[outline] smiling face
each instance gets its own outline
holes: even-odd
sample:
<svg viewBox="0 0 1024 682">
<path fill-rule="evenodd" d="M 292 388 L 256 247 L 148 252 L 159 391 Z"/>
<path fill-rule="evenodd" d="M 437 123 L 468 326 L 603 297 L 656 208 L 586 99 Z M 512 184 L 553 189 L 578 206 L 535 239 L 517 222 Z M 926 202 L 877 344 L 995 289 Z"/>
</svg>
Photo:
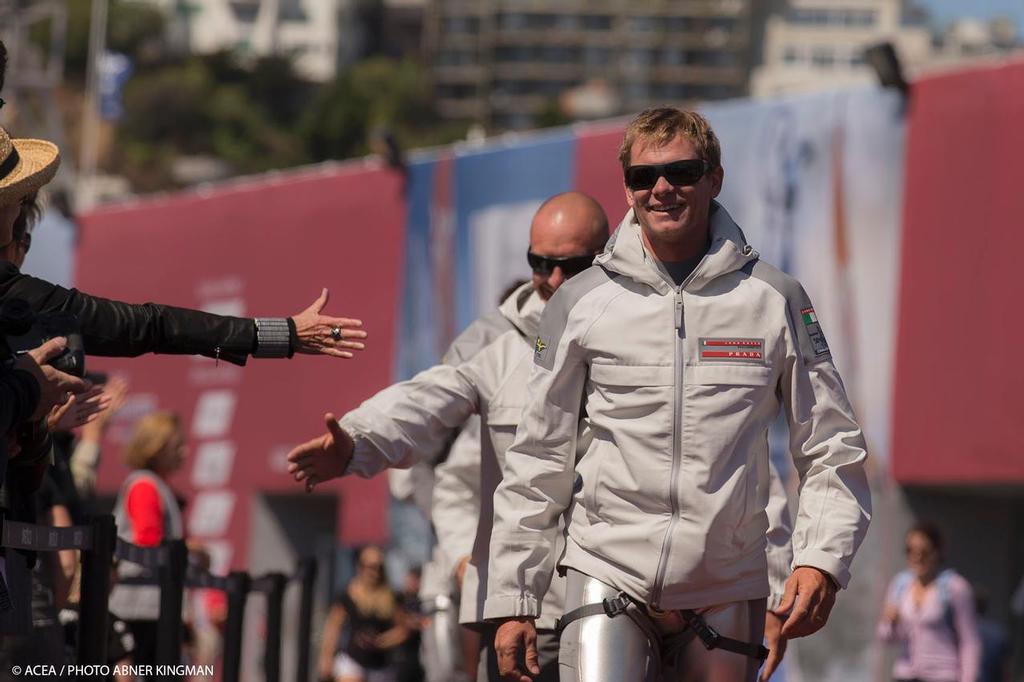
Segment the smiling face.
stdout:
<svg viewBox="0 0 1024 682">
<path fill-rule="evenodd" d="M 641 228 L 645 245 L 662 261 L 680 261 L 702 253 L 708 241 L 710 202 L 720 193 L 724 174 L 720 166 L 705 174 L 696 184 L 689 186 L 672 185 L 664 176 L 659 177 L 653 188 L 636 190 L 625 187 L 627 202 L 633 209 Z M 661 164 L 700 157 L 692 141 L 683 135 L 678 135 L 666 144 L 658 145 L 648 137 L 638 137 L 630 148 L 629 165 Z"/>
</svg>

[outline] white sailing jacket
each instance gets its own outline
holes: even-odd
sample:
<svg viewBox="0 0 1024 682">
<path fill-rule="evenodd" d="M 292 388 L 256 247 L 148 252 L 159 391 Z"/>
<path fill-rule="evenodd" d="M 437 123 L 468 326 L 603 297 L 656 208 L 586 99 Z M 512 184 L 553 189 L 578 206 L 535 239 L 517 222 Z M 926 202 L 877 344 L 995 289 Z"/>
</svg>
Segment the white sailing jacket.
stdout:
<svg viewBox="0 0 1024 682">
<path fill-rule="evenodd" d="M 471 559 L 463 582 L 460 621 L 465 624 L 481 623 L 487 584 L 486 574 L 493 490 L 500 480 L 504 450 L 511 444 L 524 403 L 526 382 L 532 365 L 531 340 L 536 336 L 543 303 L 529 284 L 523 285 L 503 303 L 499 311 L 512 327 L 456 366 L 438 365 L 376 394 L 339 421 L 355 441 L 355 452 L 346 472 L 368 477 L 390 466 L 407 466 L 437 456 L 459 428 L 476 413 L 480 418 L 479 450 L 476 455 L 478 470 L 477 513 L 470 507 L 456 505 L 455 481 L 445 481 L 435 493 L 432 515 L 443 551 L 451 563 L 469 549 Z M 547 594 L 544 617 L 536 626 L 551 629 L 563 610 L 564 586 L 560 580 Z M 459 448 L 451 453 L 458 460 L 442 465 L 441 470 L 449 470 L 466 456 L 473 458 L 473 448 Z M 457 533 L 465 533 L 471 525 L 475 534 L 458 538 Z M 558 550 L 565 543 L 556 539 Z"/>
<path fill-rule="evenodd" d="M 696 608 L 768 596 L 765 508 L 769 497 L 768 428 L 782 406 L 789 425 L 792 458 L 802 484 L 793 536 L 794 563 L 827 571 L 845 588 L 851 563 L 870 519 L 870 495 L 864 469 L 865 444 L 811 305 L 799 282 L 760 261 L 726 211 L 716 203 L 711 214 L 711 249 L 680 288 L 666 283 L 644 248 L 631 210 L 595 266 L 564 284 L 546 306 L 535 348 L 526 406 L 495 497 L 485 618 L 537 616 L 557 561 L 558 517 L 568 511 L 568 540 L 561 566 L 572 567 L 662 609 Z M 581 422 L 593 438 L 577 463 L 576 441 Z"/>
</svg>

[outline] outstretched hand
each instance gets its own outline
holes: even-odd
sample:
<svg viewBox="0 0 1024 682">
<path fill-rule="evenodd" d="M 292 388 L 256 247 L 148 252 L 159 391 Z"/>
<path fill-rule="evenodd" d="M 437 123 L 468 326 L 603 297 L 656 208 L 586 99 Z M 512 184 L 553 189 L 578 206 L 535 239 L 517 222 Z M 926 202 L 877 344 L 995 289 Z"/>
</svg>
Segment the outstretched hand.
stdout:
<svg viewBox="0 0 1024 682">
<path fill-rule="evenodd" d="M 361 329 L 363 323 L 359 320 L 325 315 L 321 314 L 329 299 L 329 292 L 325 287 L 318 298 L 306 309 L 292 317 L 298 337 L 298 346 L 295 350 L 300 353 L 311 354 L 324 354 L 344 358 L 353 358 L 352 350 L 363 350 L 366 346 L 359 340 L 367 338 L 367 333 Z"/>
<path fill-rule="evenodd" d="M 353 455 L 354 443 L 350 435 L 343 430 L 332 413 L 327 413 L 324 418 L 329 432 L 296 447 L 287 454 L 288 472 L 298 482 L 305 481 L 305 490 L 310 493 L 317 484 L 343 475 Z"/>
<path fill-rule="evenodd" d="M 74 428 L 87 424 L 96 420 L 110 405 L 110 398 L 106 395 L 102 386 L 95 386 L 84 393 L 78 395 L 72 394 L 63 404 L 53 407 L 47 417 L 47 428 L 51 431 L 69 431 Z"/>
<path fill-rule="evenodd" d="M 788 614 L 780 634 L 782 638 L 791 639 L 808 636 L 818 631 L 826 624 L 836 597 L 836 589 L 831 580 L 824 572 L 816 568 L 807 566 L 798 566 L 786 581 L 782 601 L 774 612 L 780 616 Z"/>
</svg>

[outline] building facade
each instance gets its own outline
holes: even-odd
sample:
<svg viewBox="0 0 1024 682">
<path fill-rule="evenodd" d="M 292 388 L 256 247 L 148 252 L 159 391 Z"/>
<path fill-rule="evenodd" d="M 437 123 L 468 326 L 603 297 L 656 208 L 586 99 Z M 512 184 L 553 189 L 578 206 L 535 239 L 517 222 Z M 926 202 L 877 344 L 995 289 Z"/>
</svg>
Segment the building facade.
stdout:
<svg viewBox="0 0 1024 682">
<path fill-rule="evenodd" d="M 874 82 L 876 77 L 864 58 L 864 48 L 886 41 L 893 44 L 909 79 L 933 72 L 1004 57 L 1021 48 L 1015 27 L 1006 18 L 987 21 L 961 19 L 939 30 L 929 24 L 929 14 L 909 0 L 791 0 L 766 21 L 763 57 L 751 78 L 751 95 L 763 97 L 791 92 L 809 91 Z"/>
<path fill-rule="evenodd" d="M 932 52 L 932 37 L 924 14 L 898 0 L 790 0 L 787 7 L 767 20 L 762 63 L 754 72 L 751 84 L 751 95 L 766 96 L 788 92 L 817 90 L 875 81 L 875 74 L 864 59 L 864 48 L 882 41 L 892 41 L 904 63 L 922 63 Z"/>
<path fill-rule="evenodd" d="M 493 129 L 518 129 L 531 127 L 546 110 L 569 101 L 569 117 L 607 116 L 636 111 L 655 104 L 745 96 L 763 22 L 758 15 L 765 3 L 748 0 L 653 0 L 641 3 L 619 0 L 431 0 L 427 18 L 427 44 L 438 111 L 445 118 L 471 120 Z M 571 102 L 581 100 L 590 104 L 585 116 L 572 110 Z"/>
</svg>

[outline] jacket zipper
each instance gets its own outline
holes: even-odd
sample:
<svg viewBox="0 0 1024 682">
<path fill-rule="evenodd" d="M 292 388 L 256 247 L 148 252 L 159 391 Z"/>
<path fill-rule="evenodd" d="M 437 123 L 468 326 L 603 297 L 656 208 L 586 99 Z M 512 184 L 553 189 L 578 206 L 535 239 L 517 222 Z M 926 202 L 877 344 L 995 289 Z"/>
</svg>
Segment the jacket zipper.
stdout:
<svg viewBox="0 0 1024 682">
<path fill-rule="evenodd" d="M 682 295 L 682 284 L 676 290 L 674 304 L 675 339 L 674 358 L 674 389 L 672 443 L 672 462 L 670 480 L 670 496 L 671 516 L 663 543 L 652 596 L 653 606 L 659 608 L 663 591 L 665 575 L 672 542 L 673 532 L 679 516 L 678 481 L 681 462 L 681 424 L 683 404 L 683 366 L 684 362 L 682 345 L 683 341 L 684 315 Z"/>
</svg>

